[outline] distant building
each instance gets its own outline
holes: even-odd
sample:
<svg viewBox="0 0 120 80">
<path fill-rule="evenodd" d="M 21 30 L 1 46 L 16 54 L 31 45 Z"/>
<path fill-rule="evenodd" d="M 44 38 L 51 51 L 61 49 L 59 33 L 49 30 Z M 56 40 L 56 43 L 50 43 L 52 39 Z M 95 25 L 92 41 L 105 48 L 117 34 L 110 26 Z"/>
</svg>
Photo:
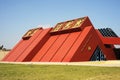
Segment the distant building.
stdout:
<svg viewBox="0 0 120 80">
<path fill-rule="evenodd" d="M 41 28 L 31 29 L 26 33 L 15 47 L 10 51 L 8 55 L 4 57 L 3 61 L 20 62 L 30 61 L 33 62 L 70 62 L 89 61 L 94 61 L 99 60 L 97 61 L 104 60 L 113 60 L 120 59 L 120 49 L 117 49 L 113 46 L 116 44 L 120 44 L 120 39 L 115 33 L 112 29 L 109 28 L 95 29 L 88 17 L 83 17 L 81 18 L 75 19 L 63 22 L 58 23 L 55 27 L 51 28 L 43 29 Z"/>
</svg>

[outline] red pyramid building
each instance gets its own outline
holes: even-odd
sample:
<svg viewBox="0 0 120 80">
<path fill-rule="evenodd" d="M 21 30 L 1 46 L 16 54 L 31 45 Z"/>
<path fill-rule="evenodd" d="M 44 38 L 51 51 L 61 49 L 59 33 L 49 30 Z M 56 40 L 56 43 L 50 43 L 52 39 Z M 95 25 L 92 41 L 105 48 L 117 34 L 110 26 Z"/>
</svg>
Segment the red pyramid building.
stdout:
<svg viewBox="0 0 120 80">
<path fill-rule="evenodd" d="M 33 29 L 29 30 L 9 53 L 8 55 L 4 57 L 3 61 L 18 62 L 32 61 L 33 62 L 70 62 L 87 61 L 106 60 L 113 60 L 120 59 L 120 51 L 119 49 L 115 49 L 114 44 L 120 44 L 120 38 L 109 28 L 98 29 L 98 30 L 94 28 L 91 22 L 88 17 L 83 17 L 81 18 L 80 18 L 63 22 L 59 23 L 53 28 L 44 29 L 40 28 Z"/>
</svg>

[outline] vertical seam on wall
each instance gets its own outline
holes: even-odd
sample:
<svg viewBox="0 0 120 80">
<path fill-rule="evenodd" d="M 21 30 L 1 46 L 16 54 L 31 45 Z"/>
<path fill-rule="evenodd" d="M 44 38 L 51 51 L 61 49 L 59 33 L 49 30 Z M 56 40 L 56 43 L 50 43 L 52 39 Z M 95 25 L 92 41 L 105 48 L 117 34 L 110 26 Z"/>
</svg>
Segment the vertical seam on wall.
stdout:
<svg viewBox="0 0 120 80">
<path fill-rule="evenodd" d="M 19 45 L 16 45 L 14 49 L 8 53 L 8 56 L 7 54 L 5 58 L 2 59 L 6 60 L 11 54 L 12 53 L 13 53 L 15 49 L 16 51 L 16 49 L 21 43 L 22 42 L 24 41 L 22 40 L 17 44 Z"/>
<path fill-rule="evenodd" d="M 59 34 L 55 40 L 48 49 L 42 56 L 38 61 L 41 61 L 43 58 L 45 56 L 52 46 L 57 40 L 60 36 Z"/>
<path fill-rule="evenodd" d="M 27 46 L 29 46 L 33 43 L 36 38 L 38 38 L 38 36 L 44 31 L 42 30 L 36 37 L 32 42 L 31 40 L 31 43 Z M 15 60 L 16 61 L 20 56 L 21 58 L 21 56 L 28 47 L 26 47 L 21 53 Z"/>
<path fill-rule="evenodd" d="M 51 58 L 49 61 L 51 61 L 58 51 L 67 39 L 70 35 L 70 32 L 65 39 L 60 46 L 55 53 Z"/>
<path fill-rule="evenodd" d="M 69 52 L 77 40 L 80 36 L 81 35 L 81 31 L 80 33 L 73 43 L 64 56 L 61 61 L 62 63 L 64 59 L 68 54 Z"/>
</svg>

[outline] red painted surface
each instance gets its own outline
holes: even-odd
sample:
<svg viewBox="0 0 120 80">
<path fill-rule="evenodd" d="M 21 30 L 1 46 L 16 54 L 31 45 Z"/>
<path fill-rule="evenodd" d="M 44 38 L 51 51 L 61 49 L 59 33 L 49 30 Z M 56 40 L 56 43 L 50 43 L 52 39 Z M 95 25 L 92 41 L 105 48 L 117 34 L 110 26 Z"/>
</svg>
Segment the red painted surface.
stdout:
<svg viewBox="0 0 120 80">
<path fill-rule="evenodd" d="M 46 54 L 40 61 L 43 62 L 49 62 L 59 49 L 63 44 L 65 40 L 66 40 L 69 35 L 69 32 L 68 34 L 64 34 L 60 35 L 53 45 L 52 45 Z"/>
<path fill-rule="evenodd" d="M 105 44 L 120 44 L 120 38 L 113 37 L 110 37 L 106 38 L 102 38 L 102 40 L 104 43 Z"/>
<path fill-rule="evenodd" d="M 113 52 L 114 44 L 120 44 L 120 38 L 118 37 L 103 37 L 99 31 L 95 29 L 94 28 L 91 22 L 88 17 L 84 17 L 84 21 L 78 26 L 74 28 L 72 28 L 76 23 L 78 19 L 75 19 L 75 20 L 69 27 L 64 29 L 64 26 L 70 21 L 62 22 L 63 24 L 59 29 L 54 31 L 54 27 L 52 30 L 52 28 L 44 29 L 40 28 L 33 36 L 26 40 L 23 39 L 19 41 L 19 42 L 11 51 L 3 60 L 4 61 L 22 62 L 24 61 L 43 62 L 72 62 L 85 61 L 89 61 L 98 45 L 106 57 L 107 60 L 115 60 L 116 58 L 114 50 Z M 105 44 L 107 44 L 111 46 L 110 48 L 105 47 Z"/>
<path fill-rule="evenodd" d="M 19 58 L 17 57 L 21 57 L 20 56 L 28 47 L 38 36 L 42 31 L 43 30 L 39 30 L 39 31 L 35 33 L 33 37 L 32 37 L 28 40 L 22 40 L 22 41 L 15 50 L 13 49 L 11 54 L 6 60 L 6 61 L 10 60 L 8 61 L 15 61 Z"/>
<path fill-rule="evenodd" d="M 97 31 L 99 30 L 96 30 L 96 34 L 98 39 L 100 42 L 100 44 L 99 45 L 102 50 L 106 56 L 107 60 L 115 60 L 116 59 L 115 54 L 115 52 L 113 50 L 114 46 L 112 45 L 111 46 L 113 47 L 109 48 L 106 48 L 104 45 L 105 42 L 103 42 L 103 36 Z M 111 42 L 112 43 L 112 39 Z M 109 39 L 110 39 L 110 38 L 109 37 Z M 119 38 L 118 37 L 118 39 L 119 39 Z"/>
<path fill-rule="evenodd" d="M 3 59 L 3 61 L 7 61 L 9 56 L 11 56 L 15 50 L 16 50 L 23 41 L 22 38 L 14 47 Z"/>
<path fill-rule="evenodd" d="M 116 37 L 103 37 L 97 29 L 96 31 L 97 33 L 101 40 L 102 40 L 103 44 L 120 44 L 120 38 Z"/>
<path fill-rule="evenodd" d="M 77 51 L 77 50 L 82 49 L 82 45 L 81 45 L 86 37 L 89 33 L 92 28 L 92 26 L 88 27 L 86 27 L 81 33 L 81 34 L 76 41 L 72 47 L 63 60 L 63 62 L 70 62 L 72 58 L 73 58 Z M 80 52 L 79 51 L 79 53 L 80 53 Z"/>
<path fill-rule="evenodd" d="M 20 61 L 20 62 L 25 61 L 29 61 L 33 58 L 34 54 L 35 56 L 38 51 L 43 45 L 47 40 L 48 39 L 50 35 L 47 33 L 52 29 L 46 29 L 42 31 L 38 36 L 27 48 L 19 57 L 16 61 Z"/>
<path fill-rule="evenodd" d="M 32 60 L 32 61 L 39 62 L 46 54 L 50 48 L 55 42 L 59 36 L 57 35 L 53 36 L 51 36 L 45 44 L 44 46 L 43 44 L 43 46 L 34 57 Z"/>
<path fill-rule="evenodd" d="M 75 43 L 77 39 L 81 32 L 73 32 L 75 33 L 70 33 L 70 34 L 66 40 L 60 48 L 56 53 L 55 55 L 51 60 L 51 62 L 57 62 L 55 61 L 60 62 L 61 62 L 66 55 L 69 51 L 74 43 L 74 41 Z"/>
<path fill-rule="evenodd" d="M 94 30 L 91 26 L 91 30 L 90 28 L 87 29 L 90 29 L 88 33 L 84 39 L 84 41 L 82 41 L 81 46 L 80 45 L 76 51 L 76 54 L 74 54 L 71 60 L 72 61 L 89 61 L 92 55 L 91 53 L 93 53 L 96 48 L 98 44 L 98 41 L 96 41 L 96 37 L 93 32 L 94 32 Z M 91 47 L 91 50 L 88 50 L 88 47 Z"/>
</svg>

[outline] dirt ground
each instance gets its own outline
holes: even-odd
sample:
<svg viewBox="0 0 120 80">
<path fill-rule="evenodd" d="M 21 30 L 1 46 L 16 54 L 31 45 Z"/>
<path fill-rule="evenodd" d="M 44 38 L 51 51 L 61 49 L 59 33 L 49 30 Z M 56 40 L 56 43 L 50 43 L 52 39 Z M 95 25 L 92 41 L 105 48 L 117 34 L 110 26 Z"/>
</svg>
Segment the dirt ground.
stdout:
<svg viewBox="0 0 120 80">
<path fill-rule="evenodd" d="M 0 50 L 0 60 L 2 60 L 6 55 L 9 51 L 6 51 Z"/>
</svg>

